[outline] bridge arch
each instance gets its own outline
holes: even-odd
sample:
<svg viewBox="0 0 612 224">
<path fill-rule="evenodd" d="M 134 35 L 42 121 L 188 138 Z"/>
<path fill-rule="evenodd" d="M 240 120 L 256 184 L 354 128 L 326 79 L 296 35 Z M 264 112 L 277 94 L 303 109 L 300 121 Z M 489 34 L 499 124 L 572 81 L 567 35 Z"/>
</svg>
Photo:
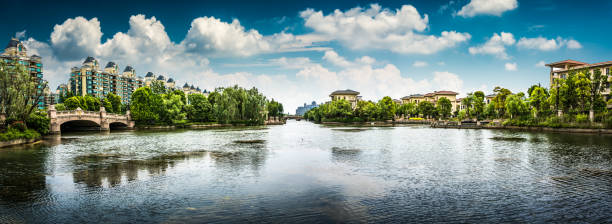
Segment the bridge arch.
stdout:
<svg viewBox="0 0 612 224">
<path fill-rule="evenodd" d="M 64 127 L 72 125 L 93 126 L 99 127 L 99 130 L 109 130 L 112 128 L 126 128 L 130 129 L 134 127 L 134 121 L 131 120 L 130 112 L 128 110 L 125 115 L 119 114 L 107 114 L 103 106 L 101 107 L 99 112 L 84 111 L 80 108 L 70 111 L 62 111 L 60 112 L 56 111 L 54 105 L 50 105 L 48 113 L 50 120 L 50 132 L 56 134 L 60 134 L 63 126 Z"/>
<path fill-rule="evenodd" d="M 81 120 L 67 120 L 60 123 L 60 131 L 71 130 L 69 129 L 76 130 L 81 129 L 86 130 L 84 129 L 91 130 L 99 129 L 101 128 L 100 124 L 96 121 L 88 119 L 85 119 Z"/>
</svg>

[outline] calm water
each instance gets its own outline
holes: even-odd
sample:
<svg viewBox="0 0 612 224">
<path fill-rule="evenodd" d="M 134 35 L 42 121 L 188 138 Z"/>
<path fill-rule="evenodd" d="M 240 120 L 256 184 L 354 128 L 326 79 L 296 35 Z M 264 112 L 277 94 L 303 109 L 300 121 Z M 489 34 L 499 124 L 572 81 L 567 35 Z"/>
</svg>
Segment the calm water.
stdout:
<svg viewBox="0 0 612 224">
<path fill-rule="evenodd" d="M 434 129 L 422 126 L 371 128 L 326 127 L 306 122 L 288 121 L 287 125 L 262 128 L 149 132 L 76 133 L 64 135 L 45 144 L 26 148 L 0 149 L 0 223 L 118 223 L 148 222 L 159 223 L 244 222 L 320 223 L 333 222 L 561 222 L 612 222 L 612 136 L 578 135 L 481 130 Z"/>
</svg>

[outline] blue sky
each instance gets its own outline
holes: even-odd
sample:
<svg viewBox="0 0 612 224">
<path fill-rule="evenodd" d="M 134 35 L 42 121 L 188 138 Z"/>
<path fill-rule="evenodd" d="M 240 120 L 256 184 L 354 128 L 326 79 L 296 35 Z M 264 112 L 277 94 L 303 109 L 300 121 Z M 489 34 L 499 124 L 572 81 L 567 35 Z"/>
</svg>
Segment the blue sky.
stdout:
<svg viewBox="0 0 612 224">
<path fill-rule="evenodd" d="M 31 52 L 43 56 L 45 75 L 53 88 L 68 79 L 70 67 L 79 66 L 86 56 L 94 56 L 104 64 L 112 60 L 121 66 L 132 65 L 140 76 L 149 71 L 175 78 L 180 86 L 186 81 L 207 89 L 236 84 L 246 87 L 255 86 L 267 95 L 284 103 L 288 113 L 304 102 L 328 100 L 327 96 L 332 90 L 349 88 L 359 91 L 364 98 L 376 100 L 386 95 L 396 98 L 411 94 L 439 90 L 454 90 L 464 94 L 476 90 L 483 90 L 488 94 L 496 85 L 522 92 L 534 83 L 548 84 L 548 70 L 542 63 L 571 59 L 592 63 L 610 60 L 612 28 L 612 1 L 543 1 L 497 0 L 418 1 L 228 1 L 203 2 L 175 1 L 162 3 L 122 1 L 91 4 L 65 1 L 59 3 L 28 1 L 3 2 L 1 14 L 4 41 L 16 35 L 23 41 Z"/>
</svg>

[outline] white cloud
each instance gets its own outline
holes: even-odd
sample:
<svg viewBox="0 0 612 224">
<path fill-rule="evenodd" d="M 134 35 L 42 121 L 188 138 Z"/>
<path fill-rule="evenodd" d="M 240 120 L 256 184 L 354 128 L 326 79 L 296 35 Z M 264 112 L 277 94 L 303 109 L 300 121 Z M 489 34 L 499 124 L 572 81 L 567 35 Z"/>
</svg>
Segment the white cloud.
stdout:
<svg viewBox="0 0 612 224">
<path fill-rule="evenodd" d="M 517 0 L 471 0 L 467 5 L 463 6 L 459 12 L 456 14 L 463 17 L 473 17 L 477 15 L 486 15 L 501 16 L 502 13 L 516 9 L 518 6 Z"/>
<path fill-rule="evenodd" d="M 363 56 L 360 58 L 355 59 L 355 61 L 349 61 L 343 57 L 338 55 L 338 53 L 332 50 L 328 51 L 326 51 L 323 57 L 324 60 L 329 62 L 336 66 L 347 68 L 362 65 L 371 65 L 375 63 L 377 61 L 373 58 L 368 56 Z"/>
<path fill-rule="evenodd" d="M 488 41 L 482 45 L 475 47 L 470 47 L 469 50 L 470 54 L 487 54 L 494 55 L 502 59 L 508 59 L 509 57 L 506 52 L 506 46 L 513 45 L 516 41 L 512 33 L 501 32 L 500 34 L 494 33 L 492 37 Z"/>
<path fill-rule="evenodd" d="M 516 71 L 518 70 L 517 63 L 505 63 L 505 70 L 510 71 Z"/>
<path fill-rule="evenodd" d="M 26 37 L 26 30 L 22 30 L 24 31 L 16 32 L 15 37 L 16 38 L 21 40 L 22 39 Z"/>
<path fill-rule="evenodd" d="M 315 11 L 309 8 L 299 14 L 305 21 L 305 26 L 313 29 L 314 33 L 299 38 L 310 42 L 331 41 L 338 41 L 345 46 L 352 49 L 381 49 L 403 54 L 431 54 L 449 48 L 466 41 L 472 37 L 467 33 L 461 33 L 454 31 L 443 31 L 440 36 L 419 34 L 428 28 L 428 17 L 425 13 L 422 17 L 412 5 L 404 5 L 399 9 L 392 11 L 388 9 L 382 9 L 378 4 L 373 4 L 368 8 L 353 8 L 344 12 L 337 10 L 325 16 L 322 11 Z"/>
<path fill-rule="evenodd" d="M 523 37 L 518 41 L 517 46 L 527 49 L 532 49 L 544 51 L 549 51 L 556 50 L 560 48 L 565 46 L 570 49 L 578 49 L 582 47 L 579 42 L 572 39 L 566 39 L 559 37 L 555 39 L 548 39 L 543 37 L 529 38 Z"/>
<path fill-rule="evenodd" d="M 87 19 L 79 16 L 73 19 L 67 19 L 62 25 L 55 25 L 52 34 L 51 32 L 50 42 L 55 54 L 61 59 L 70 59 L 72 60 L 88 56 L 94 56 L 98 54 L 102 33 L 100 27 L 100 23 L 97 18 Z"/>
<path fill-rule="evenodd" d="M 415 61 L 412 66 L 415 67 L 424 67 L 428 66 L 428 63 L 424 61 Z"/>
<path fill-rule="evenodd" d="M 463 89 L 463 80 L 461 80 L 457 74 L 451 73 L 447 71 L 441 72 L 436 71 L 434 74 L 433 82 L 436 89 L 437 90 L 446 90 L 453 91 L 461 93 Z"/>
<path fill-rule="evenodd" d="M 546 63 L 547 62 L 541 61 L 539 61 L 536 65 L 535 63 L 535 67 L 545 67 Z"/>
</svg>

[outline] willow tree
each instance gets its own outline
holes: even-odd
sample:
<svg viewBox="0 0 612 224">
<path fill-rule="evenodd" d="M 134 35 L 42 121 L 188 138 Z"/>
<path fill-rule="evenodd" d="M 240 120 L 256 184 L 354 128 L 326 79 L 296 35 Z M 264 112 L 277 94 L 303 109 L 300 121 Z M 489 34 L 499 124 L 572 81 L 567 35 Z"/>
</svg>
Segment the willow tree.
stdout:
<svg viewBox="0 0 612 224">
<path fill-rule="evenodd" d="M 0 112 L 6 115 L 7 119 L 25 121 L 30 115 L 39 105 L 40 100 L 43 96 L 43 91 L 47 86 L 47 82 L 43 80 L 33 76 L 29 73 L 28 68 L 18 63 L 10 64 L 0 60 Z"/>
<path fill-rule="evenodd" d="M 599 69 L 595 69 L 593 74 L 589 76 L 590 80 L 590 92 L 588 100 L 589 102 L 589 119 L 592 123 L 594 120 L 594 114 L 596 103 L 599 100 L 603 100 L 601 99 L 602 97 L 601 92 L 604 87 L 606 82 L 608 82 L 608 77 L 606 73 L 606 75 L 602 75 L 601 71 Z"/>
</svg>

